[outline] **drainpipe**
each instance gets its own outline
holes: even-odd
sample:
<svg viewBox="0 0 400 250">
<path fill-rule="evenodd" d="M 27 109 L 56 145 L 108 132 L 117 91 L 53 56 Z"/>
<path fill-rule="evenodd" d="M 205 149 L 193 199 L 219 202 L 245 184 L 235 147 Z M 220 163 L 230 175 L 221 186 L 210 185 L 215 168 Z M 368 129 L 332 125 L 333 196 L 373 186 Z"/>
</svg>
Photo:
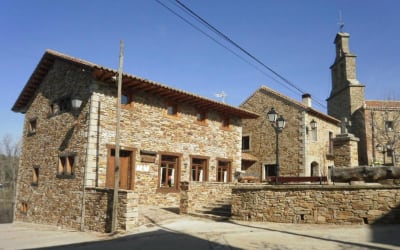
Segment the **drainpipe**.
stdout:
<svg viewBox="0 0 400 250">
<path fill-rule="evenodd" d="M 81 211 L 81 215 L 80 230 L 84 232 L 85 222 L 85 213 L 86 193 L 86 179 L 87 167 L 89 163 L 89 151 L 90 145 L 91 125 L 91 115 L 93 110 L 92 100 L 92 96 L 90 96 L 89 99 L 89 113 L 87 123 L 88 124 L 87 131 L 87 141 L 86 156 L 83 174 L 82 189 L 82 196 Z"/>
</svg>

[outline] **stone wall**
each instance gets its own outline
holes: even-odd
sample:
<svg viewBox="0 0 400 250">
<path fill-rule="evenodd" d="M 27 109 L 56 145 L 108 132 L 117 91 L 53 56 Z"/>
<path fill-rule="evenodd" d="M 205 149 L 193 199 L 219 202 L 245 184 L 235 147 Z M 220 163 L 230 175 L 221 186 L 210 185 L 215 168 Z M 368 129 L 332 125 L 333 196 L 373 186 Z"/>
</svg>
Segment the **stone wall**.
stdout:
<svg viewBox="0 0 400 250">
<path fill-rule="evenodd" d="M 230 117 L 230 124 L 229 129 L 221 129 L 221 117 L 224 115 L 210 109 L 207 113 L 207 120 L 205 124 L 199 124 L 196 120 L 196 108 L 188 103 L 182 104 L 178 103 L 178 114 L 174 116 L 166 115 L 166 104 L 169 100 L 138 91 L 131 94 L 132 103 L 122 106 L 121 119 L 121 138 L 120 142 L 122 149 L 132 150 L 134 159 L 133 189 L 139 194 L 139 203 L 145 205 L 156 205 L 170 207 L 179 207 L 179 188 L 160 188 L 160 163 L 162 154 L 172 154 L 178 156 L 179 160 L 177 169 L 179 181 L 189 181 L 191 173 L 191 157 L 202 157 L 207 159 L 208 181 L 216 181 L 218 160 L 222 159 L 230 161 L 232 167 L 231 180 L 237 169 L 240 169 L 241 160 L 240 147 L 242 120 L 236 117 Z M 88 173 L 96 173 L 96 186 L 105 187 L 107 176 L 108 150 L 115 145 L 116 90 L 108 85 L 97 81 L 97 87 L 92 97 L 94 108 L 90 117 L 96 120 L 92 123 L 97 125 L 96 132 L 92 135 L 98 139 L 97 146 L 89 149 L 97 152 L 98 158 L 94 157 L 88 165 Z M 140 152 L 144 151 L 154 152 L 155 157 L 152 162 L 144 160 Z"/>
<path fill-rule="evenodd" d="M 230 198 L 232 189 L 232 187 L 236 185 L 231 183 L 207 182 L 181 182 L 180 203 L 180 213 L 187 214 L 194 213 L 198 209 L 209 204 L 212 204 L 217 201 L 221 201 L 227 198 Z"/>
<path fill-rule="evenodd" d="M 86 205 L 85 214 L 85 229 L 101 232 L 110 232 L 111 230 L 112 212 L 113 190 L 109 189 L 95 188 L 87 188 L 86 198 L 85 207 Z M 118 216 L 118 225 L 117 229 L 128 231 L 139 225 L 138 216 L 139 218 L 138 209 L 138 196 L 135 192 L 127 190 L 119 190 L 118 203 L 118 208 L 117 212 Z"/>
<path fill-rule="evenodd" d="M 391 223 L 400 223 L 400 186 L 383 186 L 377 184 L 376 186 L 319 186 L 307 185 L 251 186 L 237 186 L 232 189 L 232 218 L 237 220 L 274 222 L 283 223 L 311 223 L 354 224 Z"/>
<path fill-rule="evenodd" d="M 298 102 L 273 91 L 265 87 L 261 87 L 240 106 L 261 115 L 258 119 L 244 120 L 242 134 L 250 136 L 250 149 L 242 151 L 258 157 L 258 162 L 250 166 L 246 166 L 245 170 L 251 173 L 256 173 L 264 179 L 265 175 L 262 169 L 263 164 L 272 165 L 276 164 L 275 143 L 275 131 L 266 117 L 268 111 L 273 107 L 281 115 L 286 119 L 286 126 L 279 135 L 280 165 L 280 175 L 285 176 L 309 176 L 311 171 L 311 164 L 316 164 L 319 168 L 319 173 L 326 174 L 329 166 L 333 165 L 332 157 L 326 157 L 331 153 L 329 150 L 329 131 L 335 136 L 339 131 L 338 125 L 331 121 L 327 121 L 325 117 L 314 113 L 308 112 L 306 107 L 302 104 Z M 310 126 L 312 120 L 317 121 L 316 138 L 313 138 L 313 132 Z"/>
<path fill-rule="evenodd" d="M 351 134 L 342 134 L 333 139 L 334 153 L 334 163 L 336 167 L 355 167 L 359 166 L 358 155 L 358 143 L 359 139 L 355 137 Z"/>
<path fill-rule="evenodd" d="M 87 122 L 85 114 L 89 108 L 85 100 L 81 109 L 75 112 L 68 108 L 62 110 L 54 105 L 57 101 L 75 95 L 77 89 L 81 89 L 80 94 L 83 98 L 89 96 L 89 86 L 92 78 L 88 72 L 77 66 L 56 60 L 51 69 L 42 82 L 25 114 L 22 148 L 18 174 L 16 198 L 17 200 L 16 219 L 21 221 L 49 224 L 78 229 L 80 226 L 83 183 L 83 175 L 85 163 Z M 63 176 L 58 174 L 60 155 L 71 155 L 74 159 L 73 175 Z M 34 120 L 37 125 L 33 131 L 29 124 Z"/>
</svg>

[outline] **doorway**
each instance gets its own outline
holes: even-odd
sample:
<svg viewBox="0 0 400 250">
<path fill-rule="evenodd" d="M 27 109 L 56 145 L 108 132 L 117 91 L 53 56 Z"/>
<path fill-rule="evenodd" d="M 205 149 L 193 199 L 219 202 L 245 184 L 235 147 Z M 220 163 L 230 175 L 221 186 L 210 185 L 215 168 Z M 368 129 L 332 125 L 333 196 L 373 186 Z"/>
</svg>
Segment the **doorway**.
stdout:
<svg viewBox="0 0 400 250">
<path fill-rule="evenodd" d="M 135 151 L 129 150 L 120 150 L 120 172 L 119 189 L 128 189 L 133 190 L 134 186 L 134 169 L 133 152 Z M 115 148 L 110 148 L 108 154 L 107 176 L 106 177 L 106 187 L 110 188 L 114 188 L 115 178 Z"/>
</svg>

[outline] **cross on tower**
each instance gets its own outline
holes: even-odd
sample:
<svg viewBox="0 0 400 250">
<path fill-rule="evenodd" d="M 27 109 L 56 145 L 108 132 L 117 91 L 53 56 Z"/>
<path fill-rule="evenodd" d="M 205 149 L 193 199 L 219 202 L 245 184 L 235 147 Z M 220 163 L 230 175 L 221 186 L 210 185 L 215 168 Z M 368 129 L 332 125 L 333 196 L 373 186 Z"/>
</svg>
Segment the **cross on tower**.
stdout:
<svg viewBox="0 0 400 250">
<path fill-rule="evenodd" d="M 340 33 L 343 33 L 343 29 L 345 24 L 342 19 L 342 14 L 340 10 L 339 12 L 339 22 L 337 24 L 339 25 L 339 29 Z"/>
</svg>

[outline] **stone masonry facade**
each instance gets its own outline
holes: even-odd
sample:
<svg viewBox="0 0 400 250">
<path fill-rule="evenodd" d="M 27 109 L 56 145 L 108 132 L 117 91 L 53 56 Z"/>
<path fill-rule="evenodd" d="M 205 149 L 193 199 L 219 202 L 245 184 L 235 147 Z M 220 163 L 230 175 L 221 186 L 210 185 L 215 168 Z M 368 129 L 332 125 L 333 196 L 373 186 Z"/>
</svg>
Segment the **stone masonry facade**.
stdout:
<svg viewBox="0 0 400 250">
<path fill-rule="evenodd" d="M 312 166 L 314 166 L 314 175 L 327 175 L 329 166 L 333 165 L 332 138 L 339 133 L 338 121 L 334 118 L 322 115 L 305 105 L 282 95 L 264 86 L 258 90 L 240 106 L 244 108 L 260 114 L 259 119 L 243 120 L 243 136 L 250 136 L 250 149 L 242 151 L 257 157 L 258 161 L 254 163 L 249 167 L 244 170 L 257 176 L 261 176 L 264 181 L 266 173 L 262 168 L 263 165 L 275 165 L 275 131 L 267 119 L 267 113 L 273 107 L 286 121 L 286 126 L 279 135 L 280 167 L 280 176 L 310 176 L 312 171 Z M 316 121 L 317 127 L 314 131 L 311 127 L 311 121 Z"/>
<path fill-rule="evenodd" d="M 78 68 L 56 60 L 51 70 L 43 80 L 25 115 L 23 138 L 17 185 L 17 198 L 16 220 L 47 224 L 52 224 L 74 228 L 80 228 L 80 217 L 82 205 L 83 177 L 85 162 L 86 143 L 85 136 L 87 122 L 84 115 L 75 116 L 70 112 L 65 112 L 61 110 L 52 110 L 52 103 L 74 93 L 76 89 L 81 89 L 83 94 L 87 94 L 91 80 L 89 75 Z M 75 167 L 72 174 L 67 176 L 59 175 L 58 169 L 61 156 L 72 156 Z M 83 106 L 81 113 L 87 112 L 87 107 Z M 31 128 L 32 121 L 36 121 L 35 128 Z"/>
<path fill-rule="evenodd" d="M 15 105 L 22 100 L 26 103 L 22 112 L 20 107 L 19 112 L 25 113 L 23 144 L 22 148 L 18 178 L 16 220 L 55 225 L 71 228 L 82 228 L 99 231 L 109 230 L 110 212 L 110 204 L 113 176 L 115 139 L 117 90 L 114 83 L 100 77 L 95 72 L 110 74 L 111 71 L 84 61 L 53 52 L 46 52 L 28 84 L 37 88 L 31 95 L 29 102 L 19 99 Z M 241 166 L 241 154 L 240 143 L 242 132 L 242 116 L 258 117 L 254 113 L 177 91 L 162 97 L 146 90 L 124 88 L 123 93 L 130 101 L 122 105 L 120 139 L 122 154 L 121 173 L 127 173 L 120 183 L 125 182 L 119 193 L 119 229 L 132 228 L 140 219 L 138 212 L 138 205 L 152 205 L 178 207 L 180 202 L 180 181 L 192 181 L 195 167 L 201 164 L 202 170 L 195 173 L 201 182 L 234 182 L 234 174 Z M 182 96 L 207 104 L 208 110 L 201 110 L 205 116 L 200 123 L 198 120 L 199 109 L 190 101 L 180 102 L 175 99 Z M 128 79 L 171 91 L 170 87 L 165 87 L 131 76 L 126 76 Z M 71 99 L 78 95 L 83 102 L 78 111 L 70 107 Z M 177 112 L 172 114 L 167 113 L 172 103 Z"/>
<path fill-rule="evenodd" d="M 382 186 L 377 184 L 377 186 L 335 186 L 329 185 L 325 186 L 303 185 L 261 186 L 252 186 L 234 187 L 232 191 L 232 218 L 236 220 L 285 223 L 338 224 L 362 224 L 385 223 L 400 223 L 400 188 L 397 186 Z"/>
</svg>

